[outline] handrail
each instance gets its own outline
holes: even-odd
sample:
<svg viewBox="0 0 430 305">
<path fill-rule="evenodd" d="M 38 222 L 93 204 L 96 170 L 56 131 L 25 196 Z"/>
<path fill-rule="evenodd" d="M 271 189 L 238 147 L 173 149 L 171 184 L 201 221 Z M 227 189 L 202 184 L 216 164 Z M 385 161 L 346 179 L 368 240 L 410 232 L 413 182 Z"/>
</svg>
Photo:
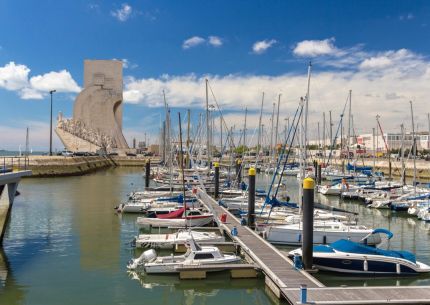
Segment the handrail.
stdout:
<svg viewBox="0 0 430 305">
<path fill-rule="evenodd" d="M 0 175 L 12 172 L 27 170 L 29 169 L 29 157 L 27 156 L 15 157 L 14 155 L 13 157 L 9 156 L 4 156 L 6 157 L 0 157 Z"/>
</svg>

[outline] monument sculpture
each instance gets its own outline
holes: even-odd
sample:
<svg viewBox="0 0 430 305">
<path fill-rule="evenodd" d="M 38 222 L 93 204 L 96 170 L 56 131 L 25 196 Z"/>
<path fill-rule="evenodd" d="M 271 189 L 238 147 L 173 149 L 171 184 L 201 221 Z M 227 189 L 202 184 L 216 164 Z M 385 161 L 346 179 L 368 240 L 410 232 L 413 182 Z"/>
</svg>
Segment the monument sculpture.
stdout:
<svg viewBox="0 0 430 305">
<path fill-rule="evenodd" d="M 84 87 L 75 100 L 72 119 L 64 119 L 61 113 L 59 116 L 56 132 L 67 150 L 76 151 L 80 151 L 95 152 L 99 150 L 104 150 L 108 152 L 115 151 L 125 150 L 129 148 L 127 143 L 122 133 L 122 107 L 123 93 L 122 62 L 117 60 L 84 60 Z"/>
</svg>

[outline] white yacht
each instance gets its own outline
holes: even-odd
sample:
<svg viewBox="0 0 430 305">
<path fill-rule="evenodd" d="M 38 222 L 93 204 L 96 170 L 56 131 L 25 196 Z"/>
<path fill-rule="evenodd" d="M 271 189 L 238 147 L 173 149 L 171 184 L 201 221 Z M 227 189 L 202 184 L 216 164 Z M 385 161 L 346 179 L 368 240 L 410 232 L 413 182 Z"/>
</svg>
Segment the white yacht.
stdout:
<svg viewBox="0 0 430 305">
<path fill-rule="evenodd" d="M 313 244 L 326 244 L 334 242 L 340 239 L 346 239 L 357 242 L 365 242 L 369 245 L 375 245 L 381 243 L 381 238 L 378 234 L 374 234 L 363 240 L 367 236 L 373 231 L 373 230 L 361 225 L 351 225 L 336 221 L 314 221 L 313 240 Z M 270 226 L 266 228 L 264 235 L 268 241 L 275 244 L 300 245 L 302 241 L 302 222 L 294 224 Z"/>
<path fill-rule="evenodd" d="M 143 252 L 141 256 L 136 259 L 132 259 L 127 266 L 128 269 L 133 270 L 141 268 L 148 274 L 161 273 L 179 273 L 178 268 L 196 265 L 202 265 L 225 264 L 240 262 L 241 258 L 233 254 L 223 254 L 217 247 L 209 246 L 200 246 L 193 240 L 188 240 L 188 251 L 183 255 L 176 256 L 172 255 L 162 257 L 158 257 L 156 252 L 153 249 Z M 221 268 L 218 270 L 210 270 L 213 271 L 219 271 L 223 269 Z"/>
</svg>

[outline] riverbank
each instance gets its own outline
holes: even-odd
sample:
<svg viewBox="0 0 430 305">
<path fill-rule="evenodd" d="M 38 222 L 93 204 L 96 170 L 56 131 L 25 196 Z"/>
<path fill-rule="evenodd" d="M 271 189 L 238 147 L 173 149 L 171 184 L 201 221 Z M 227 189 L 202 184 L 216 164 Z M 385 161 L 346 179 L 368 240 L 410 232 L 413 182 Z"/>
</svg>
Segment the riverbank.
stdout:
<svg viewBox="0 0 430 305">
<path fill-rule="evenodd" d="M 111 156 L 107 157 L 95 156 L 69 157 L 59 156 L 30 156 L 28 166 L 33 173 L 32 177 L 49 177 L 72 176 L 83 175 L 102 169 L 119 166 L 136 167 L 143 167 L 148 158 L 149 157 L 133 157 Z M 158 158 L 152 158 L 151 163 L 158 163 Z"/>
</svg>

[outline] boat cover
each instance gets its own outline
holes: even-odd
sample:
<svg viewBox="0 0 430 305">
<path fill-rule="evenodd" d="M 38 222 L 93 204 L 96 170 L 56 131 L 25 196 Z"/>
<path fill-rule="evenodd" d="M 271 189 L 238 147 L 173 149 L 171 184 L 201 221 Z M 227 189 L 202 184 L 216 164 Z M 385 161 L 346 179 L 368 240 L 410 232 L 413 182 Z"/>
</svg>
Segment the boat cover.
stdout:
<svg viewBox="0 0 430 305">
<path fill-rule="evenodd" d="M 353 170 L 358 171 L 372 171 L 372 167 L 368 166 L 355 166 L 352 164 L 348 163 L 347 166 L 347 170 L 349 171 Z"/>
<path fill-rule="evenodd" d="M 181 218 L 183 214 L 185 211 L 185 207 L 184 207 L 172 212 L 171 212 L 167 214 L 161 214 L 156 216 L 157 218 L 162 219 L 176 219 Z"/>
<path fill-rule="evenodd" d="M 369 246 L 348 240 L 342 239 L 328 245 L 319 245 L 313 247 L 314 252 L 320 252 L 329 253 L 337 251 L 349 253 L 361 254 L 366 255 L 376 255 L 392 257 L 405 259 L 411 262 L 416 263 L 415 255 L 407 251 L 400 251 L 379 249 L 379 248 Z"/>
<path fill-rule="evenodd" d="M 280 201 L 277 198 L 273 197 L 268 201 L 267 200 L 268 198 L 266 197 L 266 203 L 272 206 L 273 207 L 279 207 L 283 206 L 293 208 L 298 208 L 298 204 L 296 203 L 292 203 L 285 201 L 286 202 Z"/>
</svg>

